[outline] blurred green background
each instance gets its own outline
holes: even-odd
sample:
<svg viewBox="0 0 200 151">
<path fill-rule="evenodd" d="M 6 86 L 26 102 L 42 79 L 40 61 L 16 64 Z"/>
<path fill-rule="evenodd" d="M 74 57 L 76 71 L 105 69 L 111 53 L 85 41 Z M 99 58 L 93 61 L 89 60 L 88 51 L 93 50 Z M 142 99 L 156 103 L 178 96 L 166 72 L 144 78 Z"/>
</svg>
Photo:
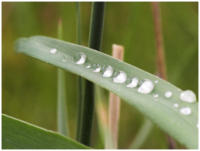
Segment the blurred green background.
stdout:
<svg viewBox="0 0 200 151">
<path fill-rule="evenodd" d="M 13 48 L 14 41 L 18 38 L 23 36 L 42 35 L 56 37 L 57 33 L 57 21 L 61 16 L 63 23 L 63 30 L 64 40 L 72 42 L 76 42 L 76 7 L 75 2 L 59 2 L 55 3 L 41 2 L 3 2 L 2 5 L 2 91 L 2 112 L 7 114 L 52 130 L 56 130 L 56 109 L 57 75 L 56 68 L 22 54 L 17 54 Z M 164 41 L 168 80 L 172 83 L 183 89 L 192 89 L 197 95 L 198 89 L 198 3 L 180 2 L 167 2 L 161 4 L 161 8 L 162 22 Z M 129 2 L 118 3 L 110 2 L 106 4 L 104 30 L 102 47 L 103 53 L 111 54 L 111 47 L 113 43 L 122 44 L 125 48 L 125 55 L 124 60 L 129 63 L 134 65 L 154 74 L 155 72 L 155 38 L 153 21 L 151 3 Z M 127 148 L 133 140 L 143 121 L 144 117 L 136 110 L 131 107 L 122 101 L 119 140 L 119 148 Z M 67 108 L 69 112 L 70 132 L 71 137 L 75 138 L 77 109 L 76 84 L 76 76 L 66 72 L 67 80 Z M 156 126 L 154 127 L 142 148 L 167 148 L 166 138 L 165 133 Z M 87 45 L 88 39 L 90 17 L 91 3 L 85 2 L 81 3 L 82 31 L 82 45 Z M 95 119 L 93 133 L 93 146 L 96 148 L 102 148 L 102 142 L 99 143 L 98 127 Z"/>
</svg>

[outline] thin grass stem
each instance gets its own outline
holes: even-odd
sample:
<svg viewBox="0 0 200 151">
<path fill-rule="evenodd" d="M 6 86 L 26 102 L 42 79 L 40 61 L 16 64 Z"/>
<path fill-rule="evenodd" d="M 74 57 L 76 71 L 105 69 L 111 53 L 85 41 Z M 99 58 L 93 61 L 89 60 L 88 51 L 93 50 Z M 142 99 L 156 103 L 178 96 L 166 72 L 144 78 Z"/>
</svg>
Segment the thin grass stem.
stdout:
<svg viewBox="0 0 200 151">
<path fill-rule="evenodd" d="M 143 145 L 147 138 L 153 127 L 153 126 L 152 122 L 148 119 L 145 119 L 145 120 L 142 126 L 138 132 L 134 140 L 130 146 L 130 148 L 134 149 L 138 149 L 139 148 Z"/>
<path fill-rule="evenodd" d="M 162 78 L 163 79 L 167 80 L 166 67 L 164 51 L 163 36 L 162 32 L 161 15 L 160 6 L 159 2 L 152 2 L 152 8 L 154 23 L 155 34 L 156 44 L 156 53 L 157 55 L 156 60 L 157 70 L 158 76 Z M 170 149 L 174 149 L 176 148 L 176 144 L 174 140 L 168 135 L 166 134 L 169 146 L 168 144 L 168 148 Z"/>
<path fill-rule="evenodd" d="M 107 135 L 106 142 L 106 148 L 109 149 L 117 149 L 118 147 L 118 129 L 120 114 L 120 100 L 119 96 L 116 95 L 111 92 L 110 91 L 109 98 L 109 103 L 108 120 L 108 126 L 111 137 Z M 119 45 L 113 44 L 112 49 L 112 55 L 115 59 L 116 58 L 120 60 L 123 60 L 124 53 L 124 49 L 123 47 Z"/>
<path fill-rule="evenodd" d="M 66 89 L 65 80 L 66 82 L 65 76 L 65 72 L 61 69 L 58 68 L 57 71 L 57 124 L 58 132 L 61 134 L 66 136 L 69 135 L 67 121 L 67 116 L 66 99 Z M 61 39 L 62 39 L 62 23 L 61 19 L 59 19 L 58 24 L 58 38 Z"/>
<path fill-rule="evenodd" d="M 82 104 L 80 104 L 84 101 L 82 101 L 84 97 L 83 92 L 84 94 L 84 79 L 82 77 L 78 76 L 77 77 L 77 99 L 78 109 L 77 124 L 76 139 L 79 140 L 80 140 L 81 123 L 82 106 Z M 80 15 L 81 10 L 80 6 L 80 2 L 76 2 L 76 30 L 77 44 L 81 44 L 81 34 L 82 36 L 81 29 L 81 13 Z"/>
<path fill-rule="evenodd" d="M 86 145 L 90 146 L 90 141 L 92 125 L 94 108 L 94 86 L 91 82 L 86 80 L 85 83 L 84 99 L 82 101 L 81 106 L 82 104 L 81 110 L 80 129 L 80 139 L 79 141 Z M 104 7 L 105 3 L 103 2 L 93 2 L 92 6 L 91 19 L 90 25 L 89 42 L 89 47 L 98 50 L 100 50 L 101 43 L 103 30 L 104 16 Z"/>
</svg>

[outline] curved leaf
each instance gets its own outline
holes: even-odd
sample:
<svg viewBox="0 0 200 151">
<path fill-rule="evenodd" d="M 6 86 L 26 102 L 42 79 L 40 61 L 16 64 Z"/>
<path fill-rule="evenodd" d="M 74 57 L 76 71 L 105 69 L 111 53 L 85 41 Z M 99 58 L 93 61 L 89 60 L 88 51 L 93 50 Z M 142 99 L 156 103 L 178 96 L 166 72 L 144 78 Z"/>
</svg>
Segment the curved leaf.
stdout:
<svg viewBox="0 0 200 151">
<path fill-rule="evenodd" d="M 75 74 L 77 74 L 97 84 L 102 87 L 107 89 L 113 92 L 122 98 L 130 104 L 134 106 L 145 115 L 149 117 L 152 121 L 158 125 L 169 134 L 183 144 L 185 144 L 189 148 L 197 148 L 198 144 L 197 114 L 197 108 L 198 104 L 194 103 L 190 104 L 185 102 L 180 101 L 179 97 L 181 90 L 168 82 L 161 79 L 136 67 L 116 59 L 112 58 L 112 57 L 97 51 L 91 49 L 86 47 L 55 39 L 42 36 L 35 36 L 28 38 L 22 38 L 16 42 L 16 50 L 25 54 L 46 62 L 69 71 Z M 138 93 L 136 88 L 127 88 L 125 84 L 118 84 L 113 82 L 112 78 L 103 78 L 101 73 L 95 73 L 91 68 L 87 69 L 85 64 L 83 65 L 77 65 L 74 58 L 80 55 L 80 53 L 86 54 L 87 58 L 87 63 L 94 64 L 106 65 L 110 65 L 117 71 L 124 71 L 129 78 L 137 77 L 141 80 L 145 79 L 149 79 L 153 81 L 158 80 L 158 83 L 154 85 L 156 86 L 151 94 L 142 94 Z M 193 114 L 189 115 L 184 115 L 180 114 L 180 108 L 186 106 L 191 108 Z M 174 94 L 171 98 L 165 98 L 164 93 L 169 90 Z M 58 51 L 54 56 L 49 52 L 52 48 L 56 48 Z M 155 102 L 155 98 L 151 95 L 155 93 L 159 94 L 159 96 Z M 174 108 L 172 104 L 177 103 L 179 104 L 179 108 Z M 65 62 L 62 61 L 63 57 L 67 58 Z"/>
<path fill-rule="evenodd" d="M 78 143 L 55 132 L 51 131 L 35 126 L 31 124 L 3 114 L 2 117 L 2 148 L 5 149 L 88 149 L 88 147 Z"/>
</svg>

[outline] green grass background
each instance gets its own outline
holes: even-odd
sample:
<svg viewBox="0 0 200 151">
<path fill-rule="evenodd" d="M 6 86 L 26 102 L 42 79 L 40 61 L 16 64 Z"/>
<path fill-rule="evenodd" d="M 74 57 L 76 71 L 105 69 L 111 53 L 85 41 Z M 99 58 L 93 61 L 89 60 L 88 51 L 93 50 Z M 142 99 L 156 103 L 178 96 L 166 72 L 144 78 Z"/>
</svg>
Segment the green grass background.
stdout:
<svg viewBox="0 0 200 151">
<path fill-rule="evenodd" d="M 10 115 L 52 130 L 56 130 L 56 102 L 57 72 L 56 68 L 44 63 L 21 54 L 17 54 L 13 48 L 14 41 L 21 36 L 44 35 L 53 37 L 57 37 L 57 21 L 60 16 L 63 21 L 63 32 L 64 40 L 72 42 L 76 42 L 76 7 L 75 3 L 60 2 L 54 3 L 34 2 L 3 2 L 2 5 L 2 97 L 2 112 L 6 114 Z M 161 4 L 163 32 L 167 69 L 168 80 L 172 83 L 183 89 L 192 89 L 197 95 L 198 89 L 198 3 L 180 2 L 166 2 Z M 102 47 L 103 53 L 111 54 L 111 47 L 113 43 L 120 44 L 125 47 L 125 55 L 124 60 L 151 73 L 156 73 L 155 66 L 155 39 L 151 3 L 146 2 L 128 2 L 112 3 L 110 2 L 106 4 L 104 30 Z M 121 113 L 119 139 L 120 148 L 126 148 L 129 146 L 141 125 L 144 118 L 139 112 L 131 107 L 127 104 L 122 102 L 121 109 Z M 67 108 L 69 112 L 70 131 L 71 137 L 75 138 L 76 117 L 77 113 L 76 102 L 76 76 L 67 72 Z M 167 148 L 165 133 L 156 126 L 155 126 L 146 141 L 142 148 Z M 91 3 L 86 2 L 81 3 L 82 31 L 82 45 L 87 45 L 88 39 Z M 102 148 L 102 142 L 99 141 L 98 127 L 95 119 L 93 131 L 93 146 L 96 148 Z"/>
</svg>

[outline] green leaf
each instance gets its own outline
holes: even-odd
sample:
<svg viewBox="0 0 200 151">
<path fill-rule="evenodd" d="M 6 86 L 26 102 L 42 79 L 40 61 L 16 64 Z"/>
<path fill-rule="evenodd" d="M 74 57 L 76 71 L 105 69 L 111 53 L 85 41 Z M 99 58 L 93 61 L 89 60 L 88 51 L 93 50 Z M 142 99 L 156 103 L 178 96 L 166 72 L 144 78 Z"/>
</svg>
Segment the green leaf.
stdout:
<svg viewBox="0 0 200 151">
<path fill-rule="evenodd" d="M 35 126 L 31 124 L 3 114 L 2 117 L 2 148 L 5 149 L 87 149 L 89 148 L 72 140 L 52 131 L 48 130 Z"/>
<path fill-rule="evenodd" d="M 25 54 L 69 71 L 73 73 L 81 76 L 108 90 L 113 92 L 119 96 L 123 99 L 128 103 L 134 106 L 141 112 L 145 115 L 149 117 L 152 121 L 158 125 L 170 135 L 180 142 L 189 148 L 197 148 L 198 144 L 197 114 L 198 103 L 190 103 L 182 102 L 179 98 L 180 93 L 180 89 L 166 81 L 159 78 L 138 68 L 124 62 L 120 61 L 100 52 L 94 51 L 91 49 L 86 47 L 55 39 L 41 36 L 34 36 L 29 38 L 22 38 L 16 42 L 16 50 Z M 125 84 L 121 84 L 113 83 L 112 78 L 103 78 L 101 73 L 96 73 L 89 69 L 85 68 L 85 65 L 79 65 L 75 64 L 75 60 L 81 53 L 86 54 L 87 58 L 87 63 L 94 64 L 106 65 L 110 65 L 117 71 L 124 71 L 128 77 L 137 77 L 141 80 L 145 79 L 149 79 L 153 81 L 157 80 L 159 81 L 151 94 L 142 94 L 138 93 L 136 88 L 127 88 Z M 179 109 L 182 107 L 186 107 L 186 106 L 191 108 L 192 111 L 192 115 L 181 115 Z M 171 98 L 165 98 L 164 93 L 169 90 L 174 94 Z M 59 51 L 54 55 L 50 54 L 49 52 L 51 48 L 55 48 Z M 160 95 L 159 96 L 156 101 L 152 94 L 156 93 Z M 179 104 L 179 108 L 174 108 L 172 104 L 177 103 Z M 61 62 L 64 55 L 66 59 L 67 57 L 66 62 Z"/>
</svg>

